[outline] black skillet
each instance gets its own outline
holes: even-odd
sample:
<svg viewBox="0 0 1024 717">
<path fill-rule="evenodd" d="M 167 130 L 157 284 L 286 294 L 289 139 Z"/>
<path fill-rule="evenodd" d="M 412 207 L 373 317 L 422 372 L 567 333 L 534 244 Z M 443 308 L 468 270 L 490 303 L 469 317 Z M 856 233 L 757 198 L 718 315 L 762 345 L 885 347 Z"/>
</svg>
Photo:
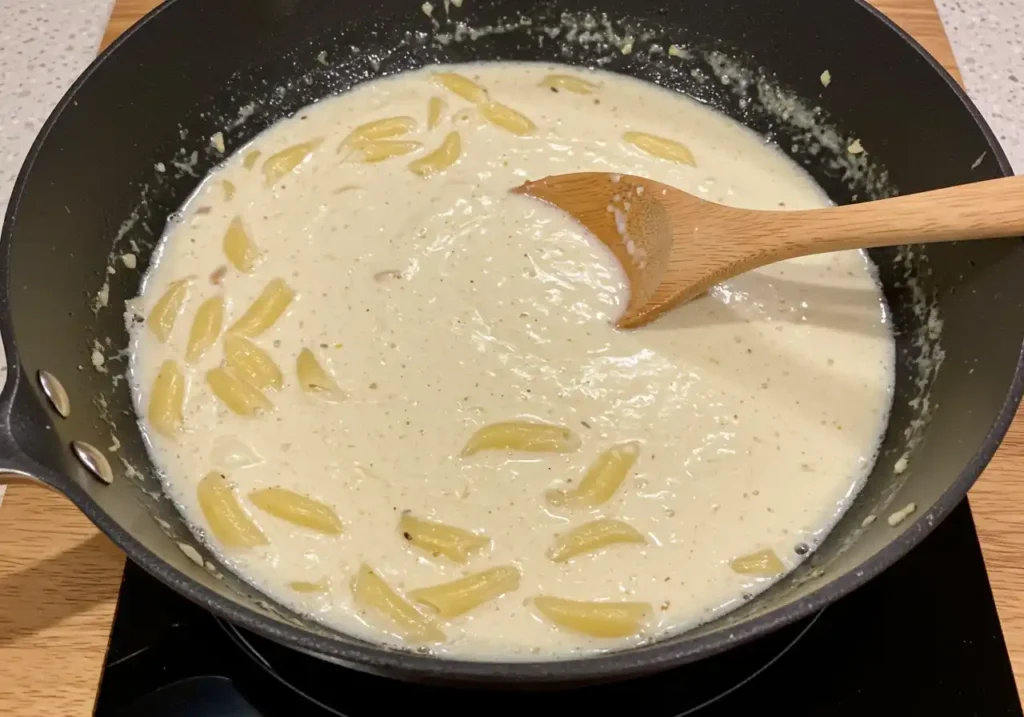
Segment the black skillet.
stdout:
<svg viewBox="0 0 1024 717">
<path fill-rule="evenodd" d="M 575 682 L 641 675 L 717 653 L 807 615 L 864 583 L 913 547 L 959 502 L 998 446 L 1021 396 L 1020 352 L 1024 335 L 1024 251 L 1018 240 L 936 245 L 922 251 L 874 253 L 897 332 L 899 367 L 894 409 L 878 464 L 854 506 L 808 562 L 773 589 L 722 619 L 684 635 L 618 653 L 557 664 L 448 661 L 384 648 L 333 632 L 280 608 L 228 573 L 195 541 L 160 487 L 135 421 L 124 371 L 123 301 L 134 296 L 166 220 L 220 158 L 208 138 L 221 130 L 229 152 L 304 105 L 372 77 L 440 61 L 543 60 L 599 66 L 656 82 L 706 101 L 763 134 L 803 165 L 838 203 L 992 178 L 1010 172 L 1005 158 L 980 116 L 947 74 L 912 41 L 866 5 L 854 0 L 680 0 L 668 6 L 654 0 L 568 0 L 535 4 L 518 0 L 468 0 L 447 19 L 438 0 L 436 29 L 413 0 L 360 3 L 325 0 L 172 0 L 146 17 L 98 59 L 68 93 L 42 130 L 18 179 L 3 230 L 1 324 L 10 370 L 0 402 L 0 466 L 6 479 L 37 480 L 69 497 L 134 560 L 166 584 L 222 617 L 296 649 L 361 669 L 407 679 L 516 684 Z M 98 481 L 70 448 L 75 441 L 87 443 L 109 462 L 112 484 Z M 37 379 L 46 370 L 67 390 L 71 415 L 61 418 Z M 912 501 L 917 511 L 893 528 L 885 518 Z M 126 251 L 138 255 L 138 270 L 129 270 L 117 257 Z M 493 30 L 482 35 L 459 31 L 456 21 Z M 845 149 L 857 138 L 868 153 L 854 156 Z M 666 50 L 673 44 L 686 48 L 683 58 Z M 100 372 L 91 361 L 96 351 L 103 359 Z"/>
</svg>

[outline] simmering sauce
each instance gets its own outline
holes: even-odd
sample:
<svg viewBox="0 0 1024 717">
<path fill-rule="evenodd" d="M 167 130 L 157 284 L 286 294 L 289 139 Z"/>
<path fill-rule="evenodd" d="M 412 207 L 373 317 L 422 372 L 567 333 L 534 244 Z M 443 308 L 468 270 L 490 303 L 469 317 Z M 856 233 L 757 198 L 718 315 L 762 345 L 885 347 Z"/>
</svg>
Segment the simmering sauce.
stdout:
<svg viewBox="0 0 1024 717">
<path fill-rule="evenodd" d="M 395 645 L 426 645 L 434 654 L 483 659 L 555 658 L 623 647 L 710 620 L 765 588 L 814 549 L 853 499 L 872 467 L 891 403 L 894 349 L 884 302 L 869 261 L 861 252 L 838 253 L 784 262 L 735 278 L 640 330 L 618 331 L 611 324 L 627 302 L 625 278 L 609 254 L 566 215 L 508 190 L 545 175 L 590 170 L 643 175 L 724 204 L 760 209 L 825 207 L 828 198 L 799 167 L 739 124 L 683 96 L 620 75 L 533 64 L 483 64 L 425 69 L 367 83 L 305 109 L 267 130 L 204 181 L 170 229 L 128 314 L 133 336 L 132 379 L 138 410 L 167 493 L 224 563 L 274 599 L 340 630 Z M 470 586 L 470 609 L 417 590 L 490 571 Z M 578 616 L 576 607 L 536 597 L 629 604 L 614 615 Z M 467 532 L 437 534 L 435 522 Z M 568 532 L 599 519 L 580 536 Z"/>
</svg>

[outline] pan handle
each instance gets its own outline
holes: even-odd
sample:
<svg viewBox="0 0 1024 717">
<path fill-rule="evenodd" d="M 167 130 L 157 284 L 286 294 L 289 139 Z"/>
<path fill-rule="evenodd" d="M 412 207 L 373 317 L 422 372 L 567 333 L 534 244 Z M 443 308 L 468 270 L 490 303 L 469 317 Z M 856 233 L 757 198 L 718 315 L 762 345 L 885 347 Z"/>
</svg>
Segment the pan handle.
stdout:
<svg viewBox="0 0 1024 717">
<path fill-rule="evenodd" d="M 25 384 L 25 372 L 10 341 L 5 341 L 5 350 L 8 364 L 6 381 L 0 396 L 0 485 L 27 483 L 43 486 L 64 494 L 68 493 L 71 483 L 69 478 L 33 459 L 22 446 L 19 437 L 30 436 L 51 438 L 52 429 L 49 417 L 31 390 Z"/>
</svg>

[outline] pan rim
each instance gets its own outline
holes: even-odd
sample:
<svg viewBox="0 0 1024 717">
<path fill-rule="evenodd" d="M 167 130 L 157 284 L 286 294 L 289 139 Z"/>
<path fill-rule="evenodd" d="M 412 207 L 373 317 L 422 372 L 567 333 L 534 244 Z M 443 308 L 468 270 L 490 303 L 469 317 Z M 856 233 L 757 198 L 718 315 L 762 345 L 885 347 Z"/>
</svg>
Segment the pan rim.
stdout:
<svg viewBox="0 0 1024 717">
<path fill-rule="evenodd" d="M 1024 349 L 1022 345 L 1005 399 L 979 448 L 930 511 L 921 515 L 859 570 L 852 571 L 799 600 L 746 621 L 730 631 L 720 631 L 687 639 L 685 633 L 638 647 L 586 657 L 539 661 L 486 661 L 454 660 L 399 650 L 371 643 L 350 643 L 267 618 L 255 610 L 224 597 L 188 577 L 142 545 L 117 524 L 76 484 L 69 482 L 64 493 L 132 560 L 171 589 L 237 626 L 308 655 L 351 668 L 397 677 L 452 682 L 493 682 L 547 684 L 626 678 L 678 666 L 714 655 L 809 616 L 866 583 L 916 546 L 960 503 L 997 450 L 1012 421 L 1024 392 Z M 0 332 L 10 365 L 8 384 L 16 384 L 18 355 L 9 304 L 11 247 L 18 211 L 33 166 L 52 129 L 90 77 L 126 42 L 179 0 L 166 0 L 110 44 L 72 84 L 46 120 L 29 151 L 14 184 L 0 236 Z M 977 125 L 1003 176 L 1013 175 L 1008 159 L 981 113 L 954 78 L 918 42 L 865 0 L 850 0 L 915 51 L 946 84 Z"/>
</svg>

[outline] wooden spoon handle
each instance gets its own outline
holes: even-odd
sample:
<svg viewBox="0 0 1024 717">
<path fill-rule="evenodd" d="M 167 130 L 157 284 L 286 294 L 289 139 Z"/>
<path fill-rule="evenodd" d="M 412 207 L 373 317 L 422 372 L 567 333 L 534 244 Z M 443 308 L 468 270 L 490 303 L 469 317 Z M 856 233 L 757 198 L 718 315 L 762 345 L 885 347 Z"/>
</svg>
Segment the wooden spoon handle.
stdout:
<svg viewBox="0 0 1024 717">
<path fill-rule="evenodd" d="M 947 241 L 1010 237 L 1024 234 L 1024 176 L 1013 176 L 860 204 L 825 209 L 778 213 L 779 222 L 765 216 L 765 227 L 781 240 L 781 258 L 831 251 Z"/>
</svg>

